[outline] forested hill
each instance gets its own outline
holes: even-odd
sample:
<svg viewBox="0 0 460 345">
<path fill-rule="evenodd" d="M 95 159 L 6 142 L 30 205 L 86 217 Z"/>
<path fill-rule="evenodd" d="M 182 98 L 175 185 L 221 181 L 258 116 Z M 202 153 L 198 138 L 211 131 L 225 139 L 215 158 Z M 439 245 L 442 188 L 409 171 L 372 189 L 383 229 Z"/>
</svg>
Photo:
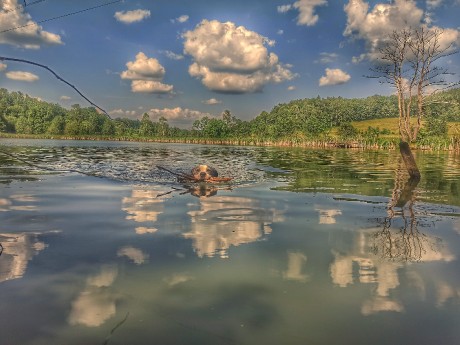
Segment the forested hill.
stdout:
<svg viewBox="0 0 460 345">
<path fill-rule="evenodd" d="M 289 138 L 294 135 L 306 138 L 314 138 L 328 132 L 331 128 L 355 121 L 398 117 L 397 97 L 393 96 L 375 96 L 359 99 L 347 99 L 339 97 L 302 99 L 275 106 L 270 112 L 264 111 L 251 121 L 244 121 L 233 117 L 229 111 L 224 111 L 221 118 L 210 118 L 204 117 L 194 123 L 193 128 L 186 130 L 169 126 L 167 119 L 163 118 L 156 122 L 151 120 L 146 113 L 141 120 L 123 119 L 111 119 L 97 112 L 95 108 L 83 108 L 75 104 L 68 110 L 59 105 L 45 102 L 19 92 L 10 92 L 5 89 L 0 89 L 0 132 L 23 134 L 58 135 L 77 137 L 82 136 L 101 135 L 107 137 L 145 138 L 168 137 L 176 138 L 191 137 L 218 138 L 259 138 L 269 140 L 283 138 Z M 429 99 L 425 111 L 427 119 L 441 119 L 445 121 L 460 121 L 460 88 L 434 95 Z"/>
</svg>

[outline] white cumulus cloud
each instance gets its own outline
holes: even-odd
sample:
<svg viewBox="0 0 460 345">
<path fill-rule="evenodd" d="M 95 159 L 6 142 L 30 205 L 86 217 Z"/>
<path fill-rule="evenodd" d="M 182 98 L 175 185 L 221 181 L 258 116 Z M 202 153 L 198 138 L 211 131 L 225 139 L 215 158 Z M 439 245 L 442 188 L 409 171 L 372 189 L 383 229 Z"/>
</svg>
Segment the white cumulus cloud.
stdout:
<svg viewBox="0 0 460 345">
<path fill-rule="evenodd" d="M 443 0 L 427 0 L 427 7 L 430 8 L 435 8 L 441 6 L 441 5 L 443 2 Z"/>
<path fill-rule="evenodd" d="M 187 15 L 182 15 L 179 17 L 171 20 L 172 23 L 184 23 L 188 21 L 189 20 L 189 16 Z"/>
<path fill-rule="evenodd" d="M 126 65 L 128 69 L 120 74 L 122 79 L 139 80 L 152 80 L 150 79 L 160 80 L 164 77 L 165 71 L 164 67 L 160 64 L 158 60 L 154 58 L 148 58 L 143 52 L 139 52 L 136 56 L 136 60 L 127 62 Z"/>
<path fill-rule="evenodd" d="M 278 83 L 292 79 L 296 76 L 290 71 L 289 67 L 280 63 L 276 54 L 268 52 L 266 45 L 273 46 L 274 42 L 261 35 L 242 26 L 237 26 L 231 22 L 224 22 L 203 20 L 194 30 L 184 33 L 184 53 L 191 55 L 195 61 L 189 68 L 189 74 L 194 77 L 199 78 L 208 89 L 218 92 L 229 93 L 246 93 L 262 91 L 264 86 L 269 83 Z"/>
<path fill-rule="evenodd" d="M 209 98 L 211 99 L 206 99 L 208 100 L 201 102 L 208 105 L 210 105 L 221 104 L 222 102 L 223 101 L 218 101 L 220 100 L 213 98 Z"/>
<path fill-rule="evenodd" d="M 161 117 L 165 117 L 168 121 L 177 122 L 192 122 L 205 116 L 210 117 L 215 117 L 209 113 L 205 113 L 195 110 L 179 107 L 174 108 L 152 109 L 148 112 L 152 119 L 158 119 Z"/>
<path fill-rule="evenodd" d="M 51 45 L 62 44 L 61 38 L 59 35 L 43 30 L 43 27 L 37 24 L 30 15 L 25 12 L 21 2 L 19 5 L 18 0 L 2 0 L 0 3 L 0 44 L 8 44 L 28 49 L 39 49 L 43 45 Z M 1 32 L 1 31 L 9 30 L 5 32 Z"/>
<path fill-rule="evenodd" d="M 338 54 L 334 53 L 321 52 L 320 55 L 320 59 L 315 61 L 315 62 L 323 64 L 327 64 L 335 61 L 339 58 Z"/>
<path fill-rule="evenodd" d="M 348 4 L 344 7 L 347 17 L 347 25 L 343 35 L 365 40 L 367 53 L 353 59 L 354 62 L 362 61 L 364 58 L 375 59 L 379 57 L 379 49 L 382 45 L 395 30 L 401 30 L 405 28 L 417 28 L 421 26 L 426 18 L 423 10 L 417 7 L 416 1 L 412 0 L 396 0 L 391 3 L 378 3 L 371 10 L 369 3 L 362 0 L 350 0 Z M 458 44 L 460 35 L 457 29 L 448 29 L 443 29 L 444 32 L 441 38 L 441 47 L 447 47 L 452 44 Z M 431 5 L 435 5 L 439 1 L 431 1 Z M 436 27 L 431 28 L 436 30 Z"/>
<path fill-rule="evenodd" d="M 21 71 L 10 71 L 6 73 L 6 77 L 12 80 L 23 81 L 29 82 L 33 82 L 39 80 L 39 77 L 33 73 Z"/>
<path fill-rule="evenodd" d="M 132 92 L 149 93 L 157 93 L 161 94 L 173 92 L 173 86 L 161 82 L 165 74 L 165 69 L 159 62 L 157 59 L 148 57 L 143 52 L 139 52 L 136 56 L 135 61 L 130 61 L 126 63 L 127 69 L 120 74 L 121 78 L 124 79 L 132 80 L 131 85 Z"/>
<path fill-rule="evenodd" d="M 339 69 L 332 69 L 326 68 L 325 73 L 326 71 L 326 75 L 321 77 L 319 81 L 319 85 L 321 86 L 336 85 L 343 84 L 347 82 L 351 79 L 351 76 L 345 72 Z"/>
<path fill-rule="evenodd" d="M 293 8 L 292 4 L 285 4 L 287 5 L 283 5 L 277 6 L 277 9 L 278 13 L 285 13 L 289 11 Z"/>
<path fill-rule="evenodd" d="M 132 118 L 137 116 L 137 112 L 133 110 L 125 110 L 120 108 L 118 109 L 114 109 L 109 111 L 109 113 L 111 116 L 122 117 L 130 117 Z"/>
<path fill-rule="evenodd" d="M 173 88 L 173 86 L 172 85 L 164 84 L 158 81 L 144 80 L 133 80 L 131 86 L 131 88 L 132 92 L 137 93 L 152 93 L 163 94 L 172 92 Z"/>
<path fill-rule="evenodd" d="M 201 102 L 208 105 L 215 105 L 220 104 L 223 102 L 219 100 L 216 99 L 216 98 L 212 98 L 204 101 Z"/>
<path fill-rule="evenodd" d="M 327 5 L 327 0 L 300 0 L 295 2 L 293 6 L 299 10 L 299 14 L 297 22 L 298 25 L 302 25 L 311 26 L 315 25 L 319 19 L 319 16 L 315 12 L 316 7 L 321 6 Z"/>
<path fill-rule="evenodd" d="M 184 59 L 184 56 L 180 54 L 178 54 L 168 50 L 164 51 L 161 52 L 167 57 L 172 60 L 180 60 Z"/>
<path fill-rule="evenodd" d="M 138 10 L 124 11 L 120 11 L 115 13 L 114 17 L 120 22 L 127 24 L 129 24 L 142 21 L 143 20 L 150 17 L 151 13 L 149 10 L 148 10 L 136 9 Z"/>
</svg>

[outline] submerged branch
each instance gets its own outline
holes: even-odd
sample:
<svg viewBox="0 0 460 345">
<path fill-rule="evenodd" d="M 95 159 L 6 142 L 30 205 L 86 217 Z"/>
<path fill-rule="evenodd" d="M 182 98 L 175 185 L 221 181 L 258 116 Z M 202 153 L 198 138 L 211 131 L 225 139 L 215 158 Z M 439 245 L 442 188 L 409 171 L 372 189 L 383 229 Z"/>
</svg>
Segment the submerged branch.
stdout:
<svg viewBox="0 0 460 345">
<path fill-rule="evenodd" d="M 113 335 L 117 328 L 118 328 L 124 324 L 128 318 L 129 314 L 129 312 L 128 311 L 124 319 L 119 322 L 110 332 L 110 333 L 106 339 L 105 340 L 103 344 L 103 345 L 107 345 L 110 339 Z"/>
</svg>

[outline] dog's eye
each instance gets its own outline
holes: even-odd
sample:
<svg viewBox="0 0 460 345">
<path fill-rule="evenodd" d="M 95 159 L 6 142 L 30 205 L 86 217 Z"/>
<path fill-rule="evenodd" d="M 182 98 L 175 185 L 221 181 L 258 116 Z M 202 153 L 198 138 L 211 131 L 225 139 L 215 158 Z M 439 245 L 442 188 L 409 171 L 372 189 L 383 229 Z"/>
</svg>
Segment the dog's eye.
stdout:
<svg viewBox="0 0 460 345">
<path fill-rule="evenodd" d="M 217 170 L 216 170 L 213 168 L 207 168 L 206 170 L 208 174 L 214 177 L 217 177 L 218 175 Z"/>
</svg>

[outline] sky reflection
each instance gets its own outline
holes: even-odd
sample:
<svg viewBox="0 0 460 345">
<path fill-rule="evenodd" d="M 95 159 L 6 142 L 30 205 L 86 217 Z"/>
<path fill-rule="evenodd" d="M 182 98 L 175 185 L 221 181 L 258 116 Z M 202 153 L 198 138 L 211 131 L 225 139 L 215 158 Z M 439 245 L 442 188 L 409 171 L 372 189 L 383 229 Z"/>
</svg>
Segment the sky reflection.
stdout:
<svg viewBox="0 0 460 345">
<path fill-rule="evenodd" d="M 110 265 L 102 266 L 100 273 L 96 275 L 88 277 L 85 288 L 78 295 L 71 304 L 71 311 L 68 318 L 69 324 L 73 326 L 78 325 L 84 325 L 90 327 L 97 327 L 103 324 L 106 320 L 115 315 L 116 311 L 116 295 L 110 288 L 114 282 L 118 275 L 118 270 L 116 266 Z"/>
<path fill-rule="evenodd" d="M 237 246 L 261 240 L 264 236 L 269 235 L 272 231 L 271 224 L 275 222 L 281 222 L 283 218 L 281 213 L 273 209 L 262 208 L 255 199 L 229 196 L 215 196 L 215 197 L 204 199 L 200 199 L 200 208 L 187 212 L 191 219 L 191 223 L 190 230 L 182 235 L 187 239 L 192 239 L 193 244 L 196 254 L 200 257 L 206 256 L 211 257 L 217 255 L 222 258 L 228 258 L 228 251 L 231 246 Z M 196 208 L 195 204 L 189 207 Z"/>
<path fill-rule="evenodd" d="M 22 278 L 26 272 L 29 261 L 32 260 L 35 255 L 37 255 L 47 247 L 47 244 L 39 240 L 39 233 L 0 233 L 0 243 L 2 244 L 3 250 L 0 261 L 0 283 L 9 280 Z"/>
<path fill-rule="evenodd" d="M 460 334 L 457 325 L 460 321 L 459 229 L 460 209 L 454 205 L 441 205 L 418 200 L 420 188 L 427 191 L 427 185 L 422 183 L 408 194 L 403 180 L 388 184 L 389 192 L 382 196 L 324 191 L 298 192 L 274 189 L 280 185 L 278 177 L 268 174 L 263 181 L 234 186 L 233 190 L 198 191 L 194 194 L 177 184 L 128 183 L 71 174 L 47 176 L 39 181 L 28 182 L 16 181 L 0 190 L 0 241 L 4 248 L 0 261 L 0 335 L 10 343 L 24 345 L 101 344 L 111 336 L 110 342 L 131 345 L 179 343 L 207 345 L 224 343 L 253 344 L 371 344 L 408 343 L 457 345 Z M 346 180 L 349 185 L 357 184 L 356 180 Z M 56 235 L 49 229 L 61 229 Z M 334 325 L 332 332 L 325 325 Z"/>
</svg>

